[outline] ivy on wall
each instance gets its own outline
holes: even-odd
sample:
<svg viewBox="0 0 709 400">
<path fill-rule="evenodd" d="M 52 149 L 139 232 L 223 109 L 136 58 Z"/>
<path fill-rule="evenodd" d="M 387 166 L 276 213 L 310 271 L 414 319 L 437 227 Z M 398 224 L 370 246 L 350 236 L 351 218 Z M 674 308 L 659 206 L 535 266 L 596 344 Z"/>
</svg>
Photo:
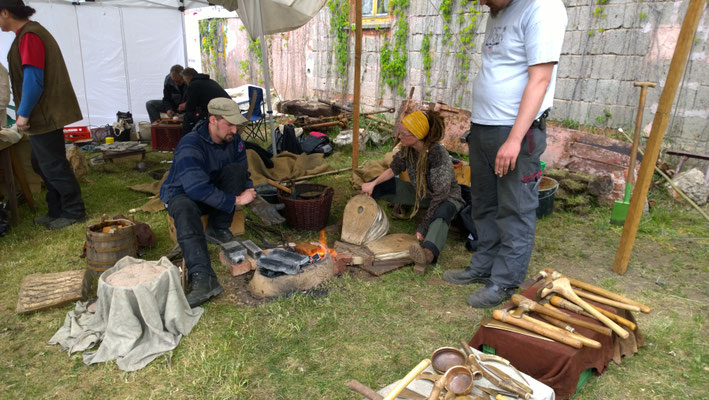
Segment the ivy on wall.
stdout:
<svg viewBox="0 0 709 400">
<path fill-rule="evenodd" d="M 246 59 L 240 62 L 240 77 L 244 78 L 249 75 L 249 81 L 255 81 L 260 84 L 264 82 L 263 78 L 262 55 L 261 44 L 260 39 L 252 40 L 249 36 L 249 45 L 247 49 L 250 56 Z M 251 61 L 252 57 L 256 60 L 257 66 L 256 78 L 253 76 L 251 68 Z M 243 26 L 239 30 L 246 30 Z"/>
<path fill-rule="evenodd" d="M 407 16 L 405 12 L 409 5 L 409 0 L 389 0 L 389 11 L 396 19 L 393 35 L 393 44 L 387 39 L 380 50 L 380 78 L 382 82 L 400 95 L 405 95 L 403 83 L 406 73 L 406 65 L 408 58 L 408 53 L 406 47 L 409 26 Z"/>
<path fill-rule="evenodd" d="M 200 48 L 202 68 L 222 86 L 226 86 L 226 70 L 225 49 L 227 42 L 227 38 L 226 34 L 227 28 L 227 19 L 223 18 L 213 18 L 209 19 L 199 20 Z"/>
<path fill-rule="evenodd" d="M 474 35 L 476 31 L 478 22 L 481 12 L 477 6 L 478 0 L 461 0 L 461 5 L 458 14 L 457 21 L 460 27 L 459 31 L 460 49 L 456 53 L 456 57 L 459 63 L 459 69 L 456 75 L 459 81 L 467 82 L 469 77 L 470 61 L 474 44 Z"/>
<path fill-rule="evenodd" d="M 423 55 L 423 63 L 424 75 L 426 76 L 427 84 L 430 84 L 431 77 L 432 73 L 431 70 L 433 62 L 433 58 L 430 49 L 430 44 L 431 32 L 425 34 L 422 43 L 421 48 L 421 52 Z"/>
<path fill-rule="evenodd" d="M 328 0 L 327 5 L 330 11 L 331 16 L 330 27 L 330 34 L 335 37 L 334 51 L 335 55 L 335 71 L 341 77 L 345 77 L 347 73 L 349 50 L 349 32 L 350 24 L 349 20 L 350 12 L 350 5 L 349 0 Z"/>
</svg>

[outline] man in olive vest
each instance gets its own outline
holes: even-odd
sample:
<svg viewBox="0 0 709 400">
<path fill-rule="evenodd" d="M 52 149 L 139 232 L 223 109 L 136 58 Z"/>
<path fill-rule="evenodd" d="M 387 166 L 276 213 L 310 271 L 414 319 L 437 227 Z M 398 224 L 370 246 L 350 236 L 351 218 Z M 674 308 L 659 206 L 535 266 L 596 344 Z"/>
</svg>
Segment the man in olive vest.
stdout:
<svg viewBox="0 0 709 400">
<path fill-rule="evenodd" d="M 35 219 L 35 223 L 46 226 L 51 229 L 59 229 L 87 219 L 80 187 L 66 156 L 63 133 L 64 126 L 83 119 L 60 48 L 51 34 L 40 24 L 28 19 L 36 12 L 33 8 L 24 5 L 23 0 L 0 0 L 0 29 L 5 32 L 14 32 L 16 36 L 8 53 L 8 62 L 14 102 L 17 108 L 17 128 L 29 134 L 32 153 L 31 157 L 34 170 L 41 176 L 48 190 L 46 197 L 48 208 L 48 214 Z"/>
</svg>

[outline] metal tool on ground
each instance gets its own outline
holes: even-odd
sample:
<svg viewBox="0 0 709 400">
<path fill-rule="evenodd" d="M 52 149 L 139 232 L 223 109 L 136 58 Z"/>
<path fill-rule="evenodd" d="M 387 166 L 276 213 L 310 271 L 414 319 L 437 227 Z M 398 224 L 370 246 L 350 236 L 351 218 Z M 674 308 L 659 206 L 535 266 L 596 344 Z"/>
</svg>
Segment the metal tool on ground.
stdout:
<svg viewBox="0 0 709 400">
<path fill-rule="evenodd" d="M 640 131 L 643 120 L 643 114 L 648 87 L 655 87 L 657 83 L 651 82 L 634 82 L 634 86 L 641 88 L 639 102 L 638 106 L 633 139 L 627 176 L 626 181 L 625 192 L 623 201 L 616 201 L 613 206 L 610 220 L 610 224 L 623 225 L 625 221 L 628 211 L 633 187 L 635 179 L 635 165 L 640 136 Z"/>
<path fill-rule="evenodd" d="M 246 240 L 240 243 L 247 249 L 247 252 L 249 256 L 255 259 L 257 259 L 261 257 L 263 253 L 263 250 L 251 240 Z"/>
<path fill-rule="evenodd" d="M 519 307 L 528 311 L 547 315 L 561 321 L 593 330 L 608 336 L 611 336 L 611 331 L 609 328 L 592 323 L 586 321 L 571 317 L 563 313 L 553 310 L 544 307 L 538 303 L 519 294 L 514 294 L 512 297 L 512 301 Z"/>
<path fill-rule="evenodd" d="M 629 334 L 630 333 L 601 313 L 595 308 L 582 299 L 574 292 L 568 279 L 566 278 L 559 278 L 552 281 L 545 286 L 541 288 L 540 293 L 542 297 L 543 297 L 552 292 L 553 292 L 563 295 L 566 299 L 570 300 L 583 308 L 614 331 L 619 336 L 624 339 L 628 338 Z"/>
<path fill-rule="evenodd" d="M 234 240 L 229 242 L 223 243 L 220 246 L 224 255 L 231 264 L 239 264 L 244 262 L 247 249 L 238 241 Z"/>
<path fill-rule="evenodd" d="M 639 307 L 640 311 L 644 313 L 648 313 L 652 310 L 649 306 L 613 292 L 588 283 L 566 276 L 572 286 L 600 295 L 609 299 Z M 551 277 L 551 279 L 555 279 L 565 276 L 560 273 L 550 268 L 546 268 L 540 271 L 538 275 L 544 277 Z"/>
</svg>

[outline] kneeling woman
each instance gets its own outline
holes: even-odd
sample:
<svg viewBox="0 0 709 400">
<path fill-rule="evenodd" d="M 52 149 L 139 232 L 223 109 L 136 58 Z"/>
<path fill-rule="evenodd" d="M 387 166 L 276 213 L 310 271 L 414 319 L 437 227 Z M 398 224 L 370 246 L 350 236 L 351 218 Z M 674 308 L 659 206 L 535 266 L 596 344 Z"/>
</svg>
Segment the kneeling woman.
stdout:
<svg viewBox="0 0 709 400">
<path fill-rule="evenodd" d="M 445 129 L 443 120 L 438 113 L 418 110 L 404 117 L 402 121 L 404 126 L 398 135 L 403 146 L 395 155 L 388 169 L 372 181 L 362 185 L 361 192 L 369 194 L 376 199 L 383 199 L 390 202 L 413 206 L 413 210 L 409 218 L 415 217 L 420 208 L 427 208 L 425 217 L 416 229 L 416 237 L 422 244 L 413 244 L 410 249 L 411 258 L 419 267 L 418 272 L 425 271 L 425 266 L 436 262 L 444 246 L 451 221 L 464 205 L 460 189 L 455 176 L 452 161 L 446 149 L 439 141 L 443 138 Z M 406 182 L 394 177 L 406 170 L 411 182 Z"/>
</svg>

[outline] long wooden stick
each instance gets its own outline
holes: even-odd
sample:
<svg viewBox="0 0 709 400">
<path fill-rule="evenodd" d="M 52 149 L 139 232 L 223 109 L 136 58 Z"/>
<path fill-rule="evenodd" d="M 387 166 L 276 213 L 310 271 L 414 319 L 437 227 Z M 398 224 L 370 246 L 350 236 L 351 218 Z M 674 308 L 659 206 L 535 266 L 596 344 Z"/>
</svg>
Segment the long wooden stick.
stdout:
<svg viewBox="0 0 709 400">
<path fill-rule="evenodd" d="M 293 182 L 297 182 L 310 179 L 313 178 L 328 175 L 337 174 L 343 172 L 348 171 L 352 169 L 351 167 L 346 167 L 348 168 L 337 169 L 339 170 L 328 171 L 316 174 L 309 175 L 298 177 L 293 179 Z"/>
<path fill-rule="evenodd" d="M 396 398 L 401 392 L 412 381 L 431 364 L 431 359 L 424 359 L 401 380 L 383 400 L 392 400 Z"/>
<path fill-rule="evenodd" d="M 574 292 L 579 296 L 602 304 L 609 305 L 616 308 L 639 312 L 641 310 L 638 306 L 616 301 L 578 289 L 574 289 Z"/>
<path fill-rule="evenodd" d="M 639 225 L 654 169 L 669 120 L 674 98 L 686 65 L 696 31 L 706 0 L 691 0 L 682 24 L 666 80 L 653 121 L 652 128 L 636 184 L 634 188 L 630 204 L 613 267 L 613 272 L 623 275 L 626 271 Z"/>
</svg>

